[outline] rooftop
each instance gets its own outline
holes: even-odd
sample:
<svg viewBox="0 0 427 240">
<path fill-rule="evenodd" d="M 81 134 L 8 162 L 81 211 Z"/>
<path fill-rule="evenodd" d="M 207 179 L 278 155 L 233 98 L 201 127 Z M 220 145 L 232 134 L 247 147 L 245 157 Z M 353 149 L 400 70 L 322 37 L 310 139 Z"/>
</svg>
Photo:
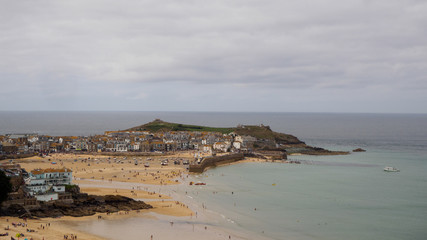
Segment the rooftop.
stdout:
<svg viewBox="0 0 427 240">
<path fill-rule="evenodd" d="M 50 168 L 46 169 L 35 169 L 30 172 L 35 175 L 39 174 L 48 173 L 67 172 L 72 172 L 72 170 L 67 168 L 57 169 Z"/>
</svg>

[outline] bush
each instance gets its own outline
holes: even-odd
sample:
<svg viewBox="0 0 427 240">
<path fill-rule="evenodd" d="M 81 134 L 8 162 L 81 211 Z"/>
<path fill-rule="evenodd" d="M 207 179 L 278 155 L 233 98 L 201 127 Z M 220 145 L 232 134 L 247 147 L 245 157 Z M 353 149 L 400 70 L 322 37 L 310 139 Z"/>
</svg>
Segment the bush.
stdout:
<svg viewBox="0 0 427 240">
<path fill-rule="evenodd" d="M 0 169 L 0 204 L 8 198 L 8 194 L 12 191 L 12 186 L 10 182 L 10 178 L 6 176 L 6 174 L 2 171 Z"/>
</svg>

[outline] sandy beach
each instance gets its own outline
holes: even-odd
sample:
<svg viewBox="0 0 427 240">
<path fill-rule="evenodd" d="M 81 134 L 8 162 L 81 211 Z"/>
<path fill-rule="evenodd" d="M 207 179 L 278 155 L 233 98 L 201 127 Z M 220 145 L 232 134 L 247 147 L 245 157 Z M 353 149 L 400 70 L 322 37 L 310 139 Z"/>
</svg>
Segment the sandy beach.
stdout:
<svg viewBox="0 0 427 240">
<path fill-rule="evenodd" d="M 43 219 L 31 219 L 25 220 L 16 218 L 4 217 L 0 218 L 0 227 L 4 232 L 8 232 L 11 237 L 22 232 L 28 239 L 63 239 L 65 235 L 77 235 L 79 239 L 107 239 L 102 237 L 93 235 L 86 231 L 77 230 L 77 223 L 96 221 L 100 218 L 104 220 L 110 220 L 127 219 L 137 217 L 151 219 L 150 223 L 156 225 L 156 219 L 166 217 L 171 219 L 176 218 L 180 221 L 193 221 L 196 215 L 195 204 L 189 206 L 173 198 L 170 193 L 154 189 L 164 186 L 171 186 L 183 183 L 188 176 L 186 165 L 173 165 L 173 159 L 190 159 L 193 155 L 192 151 L 174 155 L 150 157 L 118 157 L 83 154 L 76 155 L 72 154 L 53 154 L 44 158 L 36 157 L 14 160 L 28 171 L 39 168 L 68 168 L 73 170 L 73 184 L 79 185 L 82 192 L 97 195 L 120 195 L 144 201 L 153 206 L 153 209 L 109 214 L 97 214 L 93 216 L 79 217 L 62 217 L 58 219 L 47 218 Z M 230 233 L 222 233 L 214 228 L 207 229 L 199 226 L 203 231 L 198 234 L 194 234 L 194 221 L 192 234 L 188 235 L 188 239 L 198 239 L 202 235 L 207 239 L 217 239 L 221 235 L 224 239 L 233 236 L 237 239 L 242 239 Z M 168 166 L 162 166 L 160 162 L 166 158 L 170 161 Z M 188 232 L 188 225 L 179 231 Z M 163 229 L 159 229 L 157 235 L 162 234 Z M 259 161 L 256 159 L 248 159 L 247 161 Z M 26 232 L 30 228 L 35 232 Z M 150 167 L 143 167 L 146 162 Z M 138 160 L 138 166 L 134 163 Z M 15 225 L 21 222 L 21 226 Z"/>
</svg>

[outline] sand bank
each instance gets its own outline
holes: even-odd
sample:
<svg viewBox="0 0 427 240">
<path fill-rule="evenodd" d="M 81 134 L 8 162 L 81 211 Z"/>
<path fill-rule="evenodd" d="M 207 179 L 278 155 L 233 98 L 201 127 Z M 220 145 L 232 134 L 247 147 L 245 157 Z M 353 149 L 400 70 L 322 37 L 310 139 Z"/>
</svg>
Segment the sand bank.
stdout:
<svg viewBox="0 0 427 240">
<path fill-rule="evenodd" d="M 65 154 L 54 154 L 45 158 L 35 157 L 15 161 L 28 171 L 38 168 L 61 168 L 66 167 L 73 170 L 74 184 L 78 184 L 83 192 L 98 195 L 118 194 L 136 199 L 141 199 L 152 205 L 154 209 L 128 212 L 121 212 L 108 215 L 104 213 L 92 216 L 75 218 L 71 217 L 64 217 L 57 219 L 27 220 L 28 227 L 37 231 L 27 235 L 36 239 L 63 239 L 64 235 L 76 234 L 79 239 L 123 239 L 141 239 L 136 236 L 126 232 L 132 230 L 115 230 L 107 235 L 103 235 L 103 228 L 111 223 L 115 226 L 124 222 L 131 225 L 135 222 L 144 222 L 145 238 L 149 240 L 152 234 L 155 239 L 173 239 L 179 234 L 180 238 L 191 239 L 237 239 L 251 239 L 249 237 L 214 226 L 210 223 L 209 217 L 203 216 L 203 209 L 198 209 L 197 204 L 187 202 L 186 197 L 173 194 L 174 185 L 182 183 L 186 184 L 187 173 L 185 165 L 173 165 L 173 158 L 186 159 L 195 155 L 191 152 L 161 157 L 145 157 L 133 159 L 120 157 Z M 0 223 L 3 230 L 11 221 L 23 222 L 23 220 L 10 218 L 8 223 L 5 218 L 1 218 Z M 11 226 L 10 234 L 15 234 L 19 232 L 26 233 L 26 227 L 19 227 L 15 229 Z M 159 163 L 166 158 L 170 159 L 170 166 L 163 166 Z M 258 159 L 249 159 L 242 162 L 250 162 L 259 161 Z M 43 224 L 50 224 L 49 226 L 42 229 Z M 150 167 L 144 167 L 144 163 L 148 163 Z M 122 228 L 127 228 L 126 223 Z M 135 160 L 139 162 L 135 166 Z M 117 231 L 123 234 L 117 235 Z M 93 229 L 87 228 L 92 225 Z M 170 189 L 166 191 L 160 189 Z M 175 222 L 172 226 L 170 222 Z M 94 236 L 92 232 L 99 236 Z"/>
</svg>

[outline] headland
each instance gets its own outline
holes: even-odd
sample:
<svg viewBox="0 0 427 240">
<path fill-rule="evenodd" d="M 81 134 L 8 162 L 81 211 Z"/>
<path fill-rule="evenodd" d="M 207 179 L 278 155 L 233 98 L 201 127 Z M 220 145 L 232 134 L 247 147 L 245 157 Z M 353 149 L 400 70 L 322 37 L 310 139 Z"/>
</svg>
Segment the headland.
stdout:
<svg viewBox="0 0 427 240">
<path fill-rule="evenodd" d="M 169 186 L 183 183 L 190 172 L 201 172 L 210 167 L 242 161 L 275 161 L 285 163 L 295 163 L 286 159 L 291 154 L 326 155 L 348 154 L 348 152 L 338 152 L 310 146 L 291 135 L 272 131 L 268 126 L 260 125 L 246 126 L 240 125 L 234 128 L 219 128 L 170 123 L 158 120 L 126 130 L 108 131 L 103 135 L 85 137 L 73 136 L 60 136 L 56 137 L 30 134 L 11 134 L 1 137 L 3 163 L 16 164 L 27 173 L 39 169 L 70 169 L 72 173 L 72 184 L 78 186 L 79 190 L 74 192 L 67 190 L 74 200 L 72 203 L 49 201 L 35 203 L 38 207 L 10 204 L 14 199 L 4 202 L 2 214 L 6 216 L 0 218 L 1 227 L 8 228 L 8 232 L 15 235 L 23 230 L 15 226 L 11 228 L 11 222 L 24 222 L 15 217 L 24 218 L 29 230 L 26 235 L 35 239 L 41 239 L 47 236 L 54 239 L 61 237 L 66 233 L 77 232 L 80 239 L 103 239 L 68 227 L 61 219 L 68 221 L 76 219 L 104 219 L 134 216 L 147 216 L 147 212 L 170 216 L 192 218 L 196 214 L 194 208 L 174 199 L 172 192 L 158 192 L 156 186 Z M 16 195 L 28 199 L 34 196 L 25 194 L 25 185 L 19 182 L 14 185 Z"/>
</svg>

